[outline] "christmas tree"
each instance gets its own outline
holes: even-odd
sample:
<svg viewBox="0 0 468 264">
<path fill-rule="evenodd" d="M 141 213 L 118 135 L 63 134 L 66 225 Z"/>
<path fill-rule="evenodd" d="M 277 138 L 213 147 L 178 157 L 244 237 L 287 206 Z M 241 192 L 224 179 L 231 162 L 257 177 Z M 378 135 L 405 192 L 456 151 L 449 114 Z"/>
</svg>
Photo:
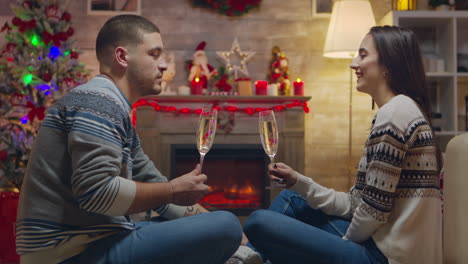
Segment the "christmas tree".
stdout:
<svg viewBox="0 0 468 264">
<path fill-rule="evenodd" d="M 6 22 L 1 29 L 7 43 L 0 55 L 0 186 L 5 185 L 19 187 L 27 162 L 29 153 L 41 121 L 44 117 L 46 109 L 68 91 L 77 85 L 87 81 L 88 72 L 83 65 L 78 62 L 79 53 L 71 47 L 74 42 L 70 39 L 74 34 L 74 30 L 71 26 L 71 14 L 65 11 L 63 6 L 66 1 L 48 0 L 22 0 L 10 5 L 15 15 L 10 23 Z"/>
</svg>

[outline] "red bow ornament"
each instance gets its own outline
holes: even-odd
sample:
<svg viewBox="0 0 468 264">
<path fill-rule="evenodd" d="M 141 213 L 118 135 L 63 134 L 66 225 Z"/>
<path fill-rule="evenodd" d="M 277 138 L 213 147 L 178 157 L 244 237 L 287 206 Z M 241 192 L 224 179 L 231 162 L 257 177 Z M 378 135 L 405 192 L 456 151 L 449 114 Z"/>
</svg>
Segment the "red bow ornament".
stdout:
<svg viewBox="0 0 468 264">
<path fill-rule="evenodd" d="M 37 117 L 39 121 L 40 120 L 43 120 L 45 116 L 45 112 L 46 108 L 43 106 L 37 107 L 30 101 L 28 101 L 26 105 L 26 108 L 30 108 L 31 109 L 27 115 L 30 122 L 33 122 L 35 117 Z"/>
<path fill-rule="evenodd" d="M 232 88 L 232 87 L 227 81 L 227 75 L 223 75 L 221 78 L 215 85 L 219 90 L 225 92 L 229 92 Z"/>
<path fill-rule="evenodd" d="M 29 21 L 24 21 L 17 17 L 14 17 L 12 20 L 12 24 L 18 27 L 20 32 L 23 32 L 28 29 L 33 29 L 35 28 L 37 24 L 35 19 L 33 19 Z"/>
<path fill-rule="evenodd" d="M 61 46 L 62 41 L 66 41 L 68 38 L 68 37 L 67 33 L 63 32 L 59 32 L 59 33 L 53 35 L 46 31 L 45 30 L 42 34 L 44 42 L 47 46 L 52 40 L 54 46 L 59 47 Z"/>
</svg>

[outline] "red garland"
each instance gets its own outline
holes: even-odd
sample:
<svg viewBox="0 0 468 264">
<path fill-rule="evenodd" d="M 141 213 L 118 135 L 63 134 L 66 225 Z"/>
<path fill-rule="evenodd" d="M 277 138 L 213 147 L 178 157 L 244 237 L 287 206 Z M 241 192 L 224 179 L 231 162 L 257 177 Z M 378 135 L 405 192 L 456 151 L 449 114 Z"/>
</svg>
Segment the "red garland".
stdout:
<svg viewBox="0 0 468 264">
<path fill-rule="evenodd" d="M 302 107 L 305 113 L 309 113 L 310 110 L 308 106 L 307 102 L 302 102 L 295 100 L 291 103 L 284 104 L 275 106 L 268 108 L 251 108 L 253 107 L 240 108 L 230 105 L 222 107 L 214 106 L 213 108 L 219 111 L 238 112 L 243 112 L 249 115 L 252 115 L 258 112 L 269 110 L 273 110 L 278 112 L 283 111 L 289 108 L 293 108 Z M 195 114 L 199 115 L 202 110 L 201 108 L 197 109 L 183 108 L 178 109 L 173 106 L 166 106 L 158 104 L 157 100 L 153 100 L 149 101 L 146 99 L 142 99 L 133 104 L 132 110 L 131 117 L 133 125 L 136 126 L 136 108 L 143 106 L 151 106 L 155 111 L 166 112 L 170 112 L 186 114 Z"/>
</svg>

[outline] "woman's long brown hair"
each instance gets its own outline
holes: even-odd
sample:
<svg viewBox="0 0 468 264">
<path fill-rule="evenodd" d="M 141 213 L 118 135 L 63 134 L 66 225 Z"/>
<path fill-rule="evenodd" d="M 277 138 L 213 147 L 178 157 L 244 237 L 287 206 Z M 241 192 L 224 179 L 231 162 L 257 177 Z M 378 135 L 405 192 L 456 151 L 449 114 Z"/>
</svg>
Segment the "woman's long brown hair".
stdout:
<svg viewBox="0 0 468 264">
<path fill-rule="evenodd" d="M 379 57 L 379 63 L 385 67 L 388 73 L 389 86 L 395 94 L 403 94 L 413 99 L 418 105 L 425 117 L 431 128 L 436 148 L 437 164 L 438 172 L 442 168 L 443 162 L 440 150 L 430 117 L 432 112 L 431 103 L 429 99 L 429 92 L 421 55 L 420 48 L 415 35 L 412 30 L 395 26 L 379 26 L 371 28 L 369 33 L 373 38 Z"/>
</svg>

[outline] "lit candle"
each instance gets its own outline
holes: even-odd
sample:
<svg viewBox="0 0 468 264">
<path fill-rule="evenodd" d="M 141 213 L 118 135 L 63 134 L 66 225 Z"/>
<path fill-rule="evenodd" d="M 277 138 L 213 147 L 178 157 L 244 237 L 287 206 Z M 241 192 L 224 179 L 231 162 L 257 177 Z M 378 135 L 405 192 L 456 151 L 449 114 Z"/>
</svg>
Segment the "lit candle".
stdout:
<svg viewBox="0 0 468 264">
<path fill-rule="evenodd" d="M 299 96 L 303 96 L 304 94 L 304 83 L 300 78 L 296 78 L 298 79 L 294 82 L 293 83 L 294 91 L 294 95 Z"/>
<path fill-rule="evenodd" d="M 191 83 L 192 93 L 192 95 L 201 95 L 202 93 L 203 87 L 202 87 L 203 85 L 199 78 L 194 78 Z"/>
<path fill-rule="evenodd" d="M 412 10 L 416 10 L 416 0 L 393 0 L 394 4 L 393 3 L 394 9 L 401 11 Z"/>
<path fill-rule="evenodd" d="M 267 81 L 260 80 L 255 82 L 256 94 L 257 95 L 267 95 L 267 85 L 268 85 Z"/>
<path fill-rule="evenodd" d="M 400 0 L 398 1 L 399 5 L 399 9 L 397 10 L 407 10 L 409 9 L 409 5 L 408 0 Z"/>
</svg>

